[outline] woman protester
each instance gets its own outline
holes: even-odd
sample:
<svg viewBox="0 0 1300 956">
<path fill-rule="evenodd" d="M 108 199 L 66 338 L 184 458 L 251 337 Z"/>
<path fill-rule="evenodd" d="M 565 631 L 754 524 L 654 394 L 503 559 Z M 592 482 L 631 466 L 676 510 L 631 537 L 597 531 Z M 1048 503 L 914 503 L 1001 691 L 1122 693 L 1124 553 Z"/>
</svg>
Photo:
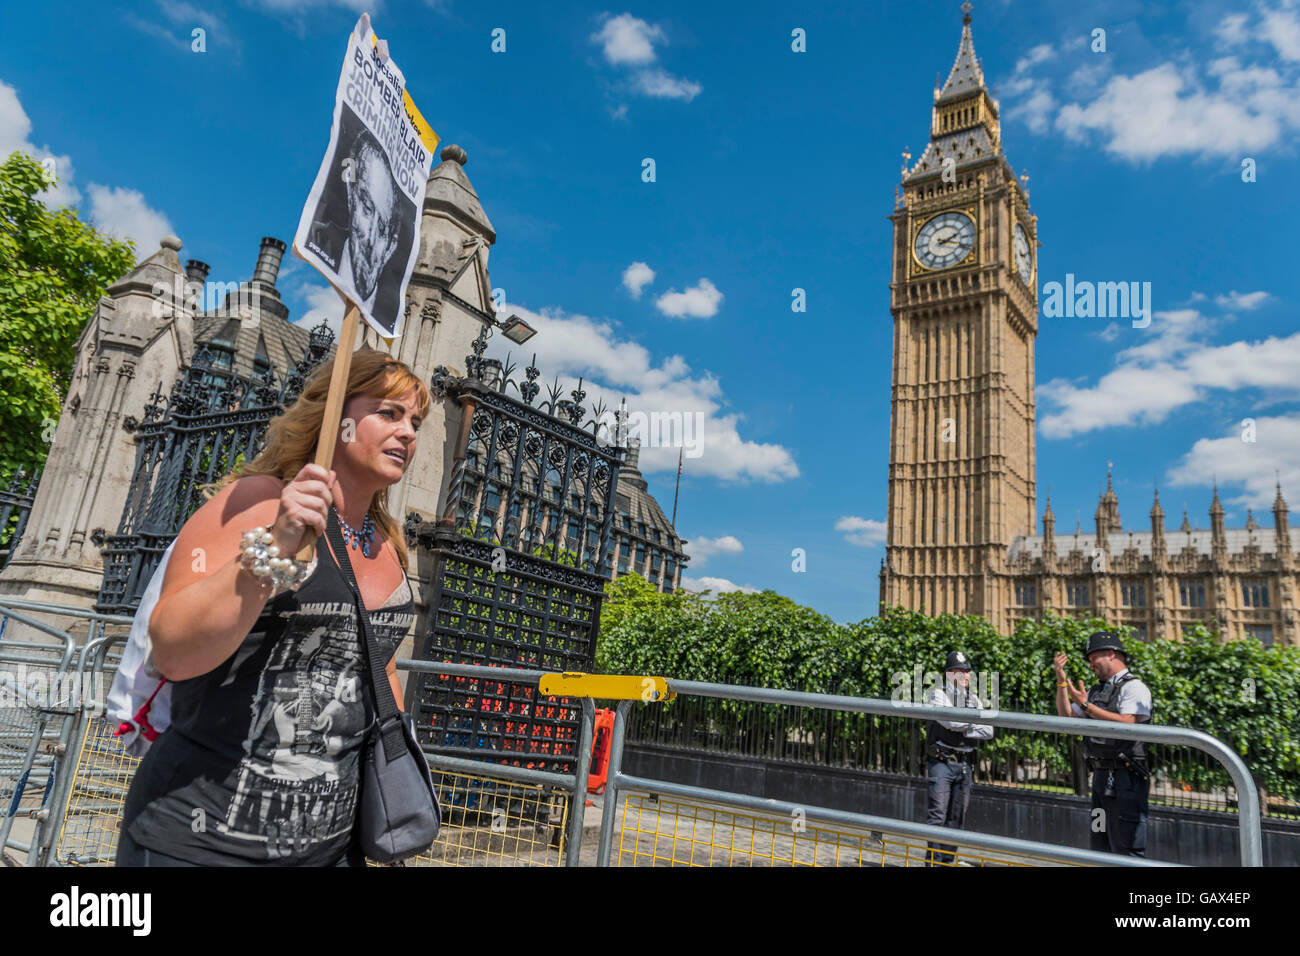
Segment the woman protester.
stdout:
<svg viewBox="0 0 1300 956">
<path fill-rule="evenodd" d="M 180 530 L 149 625 L 155 668 L 173 682 L 172 722 L 145 753 L 126 799 L 117 858 L 117 866 L 366 865 L 353 831 L 359 804 L 360 754 L 377 711 L 351 591 L 327 536 L 327 528 L 340 528 L 373 634 L 383 651 L 395 700 L 403 699 L 393 656 L 415 619 L 404 535 L 388 508 L 388 488 L 404 476 L 416 448 L 416 433 L 431 401 L 428 389 L 406 365 L 377 350 L 363 349 L 353 354 L 333 464 L 329 471 L 312 463 L 324 415 L 333 361 L 320 367 L 293 406 L 270 423 L 264 452 L 205 490 L 209 498 Z M 317 533 L 315 557 L 308 566 L 292 560 L 309 528 Z"/>
</svg>

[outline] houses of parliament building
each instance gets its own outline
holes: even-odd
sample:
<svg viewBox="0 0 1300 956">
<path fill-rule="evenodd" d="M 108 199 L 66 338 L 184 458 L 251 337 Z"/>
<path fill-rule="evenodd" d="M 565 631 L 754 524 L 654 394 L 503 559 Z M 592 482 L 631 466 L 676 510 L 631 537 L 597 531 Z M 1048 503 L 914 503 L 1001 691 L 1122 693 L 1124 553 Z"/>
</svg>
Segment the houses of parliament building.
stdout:
<svg viewBox="0 0 1300 956">
<path fill-rule="evenodd" d="M 1006 634 L 1023 618 L 1039 618 L 1048 611 L 1064 615 L 1095 615 L 1132 629 L 1139 639 L 1174 638 L 1198 622 L 1219 630 L 1224 639 L 1254 638 L 1266 644 L 1299 644 L 1295 602 L 1298 574 L 1286 503 L 1279 486 L 1273 506 L 1274 528 L 1259 528 L 1251 514 L 1244 528 L 1228 528 L 1216 488 L 1209 508 L 1210 528 L 1192 527 L 1185 512 L 1179 530 L 1168 531 L 1157 491 L 1149 510 L 1150 526 L 1125 531 L 1109 473 L 1095 512 L 1095 529 L 1058 535 L 1049 498 L 1036 531 L 1034 344 L 1037 333 L 1037 218 L 1031 210 L 1026 183 L 1016 177 L 1002 149 L 998 104 L 988 90 L 974 48 L 968 7 L 956 61 L 934 100 L 930 141 L 914 165 L 905 168 L 894 211 L 891 304 L 894 326 L 886 556 L 880 572 L 880 603 L 928 612 L 982 615 Z"/>
</svg>

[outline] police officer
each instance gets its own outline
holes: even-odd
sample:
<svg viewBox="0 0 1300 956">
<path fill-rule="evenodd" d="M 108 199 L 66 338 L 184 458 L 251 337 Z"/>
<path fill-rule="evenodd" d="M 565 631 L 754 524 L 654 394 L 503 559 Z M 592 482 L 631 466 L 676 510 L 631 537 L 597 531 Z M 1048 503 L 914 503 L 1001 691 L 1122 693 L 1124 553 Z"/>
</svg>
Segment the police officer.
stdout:
<svg viewBox="0 0 1300 956">
<path fill-rule="evenodd" d="M 937 720 L 928 723 L 926 751 L 928 760 L 927 824 L 962 829 L 970 798 L 977 741 L 993 737 L 993 727 L 962 721 Z M 959 650 L 947 654 L 944 687 L 934 687 L 926 701 L 928 705 L 981 709 L 977 695 L 969 692 L 970 662 Z M 948 844 L 928 843 L 927 866 L 952 864 L 957 846 Z"/>
<path fill-rule="evenodd" d="M 1085 751 L 1091 779 L 1092 812 L 1091 849 L 1144 857 L 1149 793 L 1149 768 L 1145 744 L 1139 741 L 1085 737 Z M 1145 684 L 1128 670 L 1128 657 L 1117 635 L 1099 630 L 1088 637 L 1084 653 L 1099 682 L 1086 692 L 1081 681 L 1075 686 L 1066 679 L 1067 654 L 1059 653 L 1053 658 L 1057 679 L 1056 709 L 1059 715 L 1128 723 L 1150 722 L 1153 707 L 1151 693 Z"/>
</svg>

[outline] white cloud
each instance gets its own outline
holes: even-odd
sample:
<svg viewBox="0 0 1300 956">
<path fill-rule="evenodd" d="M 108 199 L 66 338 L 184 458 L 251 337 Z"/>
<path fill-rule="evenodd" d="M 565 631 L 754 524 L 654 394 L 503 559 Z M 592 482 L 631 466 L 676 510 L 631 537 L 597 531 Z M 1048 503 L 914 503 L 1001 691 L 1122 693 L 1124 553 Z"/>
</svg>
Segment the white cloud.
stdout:
<svg viewBox="0 0 1300 956">
<path fill-rule="evenodd" d="M 102 233 L 134 240 L 138 259 L 143 260 L 158 249 L 160 238 L 175 232 L 165 214 L 149 206 L 143 194 L 133 189 L 90 183 L 87 187 L 90 202 L 89 219 Z M 83 193 L 74 185 L 75 171 L 71 157 L 54 153 L 47 147 L 36 147 L 30 139 L 32 123 L 22 106 L 15 88 L 0 80 L 0 161 L 16 150 L 22 150 L 40 160 L 53 159 L 55 173 L 60 181 L 53 187 L 37 194 L 37 198 L 52 208 L 81 203 Z"/>
<path fill-rule="evenodd" d="M 1037 89 L 1032 95 L 1008 111 L 1008 118 L 1018 118 L 1023 120 L 1032 132 L 1041 134 L 1048 129 L 1052 114 L 1056 107 L 1056 101 L 1050 92 L 1046 89 Z"/>
<path fill-rule="evenodd" d="M 174 23 L 185 26 L 201 26 L 210 32 L 220 32 L 225 26 L 224 21 L 216 14 L 184 0 L 160 0 L 159 6 L 166 17 Z"/>
<path fill-rule="evenodd" d="M 639 299 L 645 286 L 654 280 L 655 272 L 649 267 L 647 263 L 638 261 L 631 264 L 624 271 L 622 277 L 623 285 L 634 298 Z"/>
<path fill-rule="evenodd" d="M 1172 64 L 1166 63 L 1131 77 L 1113 76 L 1096 99 L 1085 105 L 1070 103 L 1061 108 L 1055 127 L 1077 142 L 1087 141 L 1089 133 L 1099 133 L 1108 151 L 1130 160 L 1152 160 L 1166 155 L 1193 154 L 1239 157 L 1243 150 L 1255 151 L 1278 141 L 1285 127 L 1294 123 L 1293 109 L 1281 109 L 1272 100 L 1284 91 L 1275 73 L 1270 76 L 1251 75 L 1239 69 L 1228 69 L 1220 78 L 1221 92 L 1203 90 L 1194 76 L 1184 75 Z"/>
<path fill-rule="evenodd" d="M 1100 332 L 1096 333 L 1097 337 L 1104 341 L 1109 342 L 1115 341 L 1119 337 L 1121 329 L 1118 323 L 1112 322 L 1105 327 Z"/>
<path fill-rule="evenodd" d="M 90 183 L 88 188 L 91 205 L 91 217 L 97 228 L 105 233 L 134 241 L 138 259 L 145 259 L 158 249 L 160 238 L 175 232 L 165 215 L 149 206 L 140 192 L 129 188 L 111 187 Z"/>
<path fill-rule="evenodd" d="M 1270 298 L 1270 294 L 1265 291 L 1258 291 L 1247 293 L 1239 293 L 1234 289 L 1227 294 L 1215 296 L 1215 302 L 1219 305 L 1230 309 L 1251 310 L 1260 306 Z"/>
<path fill-rule="evenodd" d="M 1074 57 L 1057 60 L 1042 44 L 1020 59 L 1001 89 L 1010 97 L 1004 111 L 1007 118 L 1022 121 L 1034 134 L 1063 135 L 1080 144 L 1099 142 L 1110 154 L 1138 163 L 1176 155 L 1237 160 L 1260 150 L 1289 145 L 1300 131 L 1300 21 L 1290 0 L 1281 8 L 1259 8 L 1255 16 L 1239 13 L 1225 16 L 1203 37 L 1207 44 L 1238 55 L 1216 57 L 1183 55 L 1131 75 L 1107 75 L 1116 61 L 1108 57 L 1091 57 L 1080 67 Z"/>
<path fill-rule="evenodd" d="M 201 55 L 223 47 L 233 47 L 238 55 L 238 32 L 227 28 L 223 19 L 215 13 L 201 8 L 184 0 L 158 0 L 157 8 L 171 25 L 164 25 L 157 14 L 148 11 L 142 17 L 131 13 L 125 15 L 125 20 L 138 30 L 154 37 L 184 53 Z M 203 37 L 204 49 L 201 53 L 193 49 L 194 37 L 192 31 L 200 27 L 204 32 Z"/>
<path fill-rule="evenodd" d="M 783 481 L 799 476 L 799 470 L 789 450 L 778 444 L 754 442 L 741 437 L 743 414 L 728 409 L 721 384 L 711 373 L 695 373 L 680 354 L 655 361 L 644 345 L 622 336 L 609 322 L 552 308 L 537 313 L 512 302 L 510 309 L 539 331 L 521 350 L 497 335 L 490 341 L 488 355 L 502 359 L 512 349 L 512 361 L 535 354 L 547 382 L 558 376 L 567 393 L 582 375 L 587 407 L 601 400 L 611 411 L 626 397 L 629 413 L 681 414 L 683 420 L 692 422 L 691 434 L 683 444 L 642 444 L 638 465 L 644 474 L 676 471 L 680 449 L 685 443 L 684 477 L 713 477 L 727 481 Z M 699 454 L 692 458 L 692 439 Z"/>
<path fill-rule="evenodd" d="M 1226 15 L 1221 21 L 1215 32 L 1221 40 L 1230 45 L 1238 45 L 1244 43 L 1247 38 L 1245 26 L 1249 18 L 1248 14 L 1240 13 Z"/>
<path fill-rule="evenodd" d="M 666 42 L 666 37 L 662 28 L 625 13 L 607 19 L 600 30 L 591 36 L 592 41 L 601 45 L 606 61 L 613 65 L 635 65 L 651 63 L 656 60 L 655 41 Z"/>
<path fill-rule="evenodd" d="M 635 88 L 649 97 L 679 99 L 689 102 L 702 92 L 702 85 L 697 82 L 674 76 L 661 69 L 639 71 L 635 76 Z"/>
<path fill-rule="evenodd" d="M 600 29 L 591 35 L 591 41 L 600 46 L 606 63 L 616 67 L 629 69 L 625 91 L 655 98 L 677 99 L 689 102 L 703 91 L 700 83 L 673 75 L 655 64 L 658 58 L 655 43 L 667 44 L 667 35 L 661 27 L 626 13 L 615 16 L 606 15 Z M 621 105 L 611 113 L 615 119 L 626 118 L 626 105 Z"/>
<path fill-rule="evenodd" d="M 834 526 L 835 530 L 845 533 L 845 540 L 852 544 L 865 547 L 873 547 L 884 543 L 887 527 L 885 522 L 853 516 L 844 516 L 839 519 Z"/>
<path fill-rule="evenodd" d="M 1014 74 L 1023 74 L 1037 64 L 1053 58 L 1053 48 L 1050 44 L 1044 43 L 1037 45 L 1029 50 L 1026 55 L 1018 59 L 1014 69 Z"/>
<path fill-rule="evenodd" d="M 1205 486 L 1213 476 L 1223 490 L 1224 486 L 1241 486 L 1239 495 L 1224 498 L 1225 502 L 1263 512 L 1271 508 L 1276 492 L 1276 483 L 1280 481 L 1285 496 L 1290 491 L 1290 505 L 1300 493 L 1300 413 L 1293 412 L 1280 416 L 1255 418 L 1255 442 L 1242 441 L 1243 430 L 1239 423 L 1233 423 L 1222 438 L 1200 438 L 1169 472 L 1166 480 L 1173 486 Z"/>
<path fill-rule="evenodd" d="M 21 104 L 16 88 L 0 81 L 0 163 L 15 151 L 24 151 L 38 160 L 54 159 L 54 172 L 59 181 L 56 185 L 37 194 L 39 200 L 52 207 L 59 207 L 76 204 L 80 199 L 82 194 L 72 183 L 75 174 L 71 158 L 67 155 L 56 154 L 46 147 L 37 147 L 30 139 L 32 123 Z"/>
<path fill-rule="evenodd" d="M 1287 336 L 1214 345 L 1203 340 L 1214 324 L 1193 308 L 1156 313 L 1151 329 L 1157 332 L 1150 340 L 1117 352 L 1115 368 L 1090 385 L 1060 378 L 1041 384 L 1036 393 L 1044 413 L 1040 419 L 1041 434 L 1048 438 L 1066 438 L 1104 427 L 1161 424 L 1174 410 L 1205 398 L 1213 390 L 1233 392 L 1249 388 L 1267 389 L 1279 394 L 1300 395 L 1300 381 L 1294 371 L 1300 367 L 1300 331 Z"/>
<path fill-rule="evenodd" d="M 695 286 L 679 293 L 672 289 L 663 295 L 656 301 L 655 306 L 662 314 L 677 318 L 683 317 L 708 318 L 715 315 L 724 296 L 708 278 L 701 278 Z"/>
<path fill-rule="evenodd" d="M 308 285 L 299 288 L 298 294 L 306 299 L 309 307 L 307 312 L 293 322 L 308 329 L 315 328 L 323 319 L 334 334 L 336 341 L 341 331 L 344 311 L 342 299 L 331 286 Z"/>
<path fill-rule="evenodd" d="M 759 589 L 749 585 L 739 585 L 725 578 L 707 577 L 696 578 L 684 576 L 681 579 L 681 588 L 688 591 L 699 592 L 707 589 L 715 593 L 739 591 L 745 593 L 759 593 Z"/>
<path fill-rule="evenodd" d="M 1263 13 L 1262 34 L 1271 43 L 1282 58 L 1290 62 L 1300 61 L 1300 21 L 1292 12 L 1280 10 L 1271 10 Z"/>
<path fill-rule="evenodd" d="M 729 535 L 713 538 L 701 537 L 689 539 L 686 550 L 695 566 L 699 566 L 706 562 L 709 558 L 717 554 L 737 554 L 743 552 L 743 545 L 736 537 Z"/>
</svg>

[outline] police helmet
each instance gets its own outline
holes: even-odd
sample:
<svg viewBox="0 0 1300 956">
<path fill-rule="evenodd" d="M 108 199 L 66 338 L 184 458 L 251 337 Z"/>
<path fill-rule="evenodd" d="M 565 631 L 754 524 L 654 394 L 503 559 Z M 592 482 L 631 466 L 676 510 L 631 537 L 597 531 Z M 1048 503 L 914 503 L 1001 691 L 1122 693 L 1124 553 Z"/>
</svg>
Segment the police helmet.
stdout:
<svg viewBox="0 0 1300 956">
<path fill-rule="evenodd" d="M 945 671 L 952 670 L 964 670 L 969 671 L 971 668 L 968 658 L 960 651 L 952 651 L 947 656 L 946 660 Z"/>
<path fill-rule="evenodd" d="M 1104 631 L 1095 631 L 1088 637 L 1083 656 L 1087 659 L 1093 652 L 1105 649 L 1113 650 L 1122 657 L 1126 664 L 1129 659 L 1129 655 L 1124 649 L 1121 641 L 1118 635 Z"/>
</svg>

